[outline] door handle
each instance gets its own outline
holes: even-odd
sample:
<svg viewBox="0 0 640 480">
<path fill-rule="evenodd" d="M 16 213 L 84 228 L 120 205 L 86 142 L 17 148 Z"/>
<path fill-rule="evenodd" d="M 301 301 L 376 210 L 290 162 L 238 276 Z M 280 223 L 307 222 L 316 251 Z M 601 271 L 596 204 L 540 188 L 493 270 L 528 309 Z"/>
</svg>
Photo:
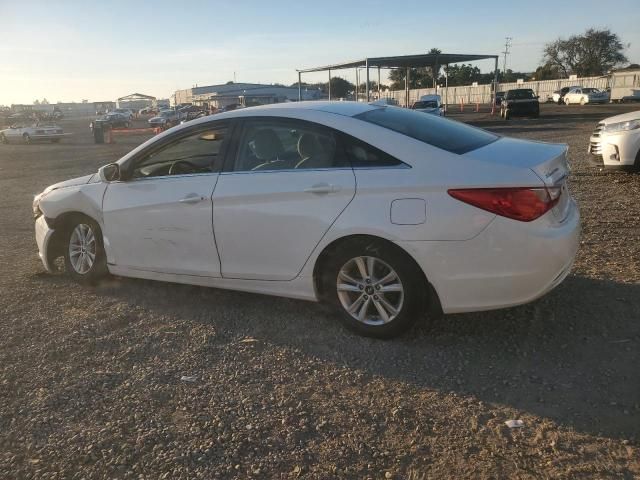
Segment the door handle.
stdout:
<svg viewBox="0 0 640 480">
<path fill-rule="evenodd" d="M 323 194 L 333 193 L 338 192 L 341 188 L 340 186 L 326 183 L 320 183 L 312 185 L 304 190 L 306 193 Z"/>
<path fill-rule="evenodd" d="M 197 203 L 201 201 L 205 200 L 205 197 L 194 193 L 192 193 L 179 200 L 180 203 L 193 204 Z"/>
</svg>

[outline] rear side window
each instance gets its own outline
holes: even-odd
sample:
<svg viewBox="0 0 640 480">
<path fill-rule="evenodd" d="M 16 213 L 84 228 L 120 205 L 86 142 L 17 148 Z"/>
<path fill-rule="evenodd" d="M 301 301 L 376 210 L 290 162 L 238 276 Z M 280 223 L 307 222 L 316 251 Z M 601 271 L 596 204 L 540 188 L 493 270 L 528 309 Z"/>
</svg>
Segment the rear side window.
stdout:
<svg viewBox="0 0 640 480">
<path fill-rule="evenodd" d="M 382 107 L 359 114 L 355 118 L 392 130 L 446 151 L 458 154 L 462 154 L 484 146 L 498 139 L 496 135 L 480 129 L 455 121 L 424 113 L 396 107 Z"/>
<path fill-rule="evenodd" d="M 409 167 L 405 163 L 390 155 L 366 143 L 351 137 L 344 136 L 343 139 L 345 152 L 353 168 L 370 168 L 393 167 Z"/>
</svg>

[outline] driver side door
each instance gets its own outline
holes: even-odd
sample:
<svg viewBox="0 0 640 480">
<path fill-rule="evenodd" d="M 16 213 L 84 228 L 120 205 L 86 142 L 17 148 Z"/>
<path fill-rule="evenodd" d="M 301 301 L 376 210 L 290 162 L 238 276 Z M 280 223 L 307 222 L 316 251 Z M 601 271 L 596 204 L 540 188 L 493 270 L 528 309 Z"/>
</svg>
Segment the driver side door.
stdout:
<svg viewBox="0 0 640 480">
<path fill-rule="evenodd" d="M 217 122 L 184 131 L 178 132 L 161 147 L 135 158 L 124 174 L 124 180 L 108 184 L 103 201 L 104 233 L 109 263 L 134 270 L 176 274 L 220 277 L 220 266 L 212 223 L 212 196 L 221 167 L 229 131 L 228 125 Z"/>
</svg>

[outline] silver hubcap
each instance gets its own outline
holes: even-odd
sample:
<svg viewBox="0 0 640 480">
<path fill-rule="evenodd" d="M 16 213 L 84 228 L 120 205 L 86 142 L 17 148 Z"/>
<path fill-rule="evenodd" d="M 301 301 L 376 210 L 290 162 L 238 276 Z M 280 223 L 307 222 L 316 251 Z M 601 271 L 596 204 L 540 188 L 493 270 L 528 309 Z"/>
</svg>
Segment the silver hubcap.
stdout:
<svg viewBox="0 0 640 480">
<path fill-rule="evenodd" d="M 377 258 L 369 256 L 363 256 L 351 259 L 340 269 L 337 280 L 337 291 L 338 297 L 343 307 L 354 319 L 369 325 L 381 325 L 392 321 L 398 315 L 402 308 L 404 297 L 404 291 L 402 283 L 398 275 L 388 264 Z"/>
<path fill-rule="evenodd" d="M 79 224 L 74 229 L 70 238 L 69 247 L 69 252 L 70 262 L 75 271 L 79 274 L 85 274 L 90 271 L 94 263 L 96 255 L 96 240 L 91 227 L 85 224 Z"/>
</svg>

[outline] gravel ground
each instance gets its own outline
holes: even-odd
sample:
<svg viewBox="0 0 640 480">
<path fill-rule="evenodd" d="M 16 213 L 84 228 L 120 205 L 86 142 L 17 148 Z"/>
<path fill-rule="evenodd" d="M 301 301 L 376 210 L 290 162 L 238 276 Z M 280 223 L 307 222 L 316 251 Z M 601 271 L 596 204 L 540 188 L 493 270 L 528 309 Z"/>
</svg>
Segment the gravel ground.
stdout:
<svg viewBox="0 0 640 480">
<path fill-rule="evenodd" d="M 631 109 L 626 106 L 561 107 L 544 104 L 540 120 L 519 119 L 504 123 L 483 113 L 454 116 L 507 135 L 570 144 L 571 188 L 583 215 L 583 240 L 574 271 L 560 287 L 533 304 L 501 311 L 448 316 L 391 342 L 360 338 L 344 330 L 330 313 L 317 304 L 220 290 L 115 278 L 96 288 L 80 288 L 63 275 L 46 275 L 37 257 L 30 209 L 32 196 L 53 182 L 92 172 L 131 149 L 139 140 L 133 136 L 114 145 L 93 145 L 85 121 L 63 120 L 63 126 L 75 134 L 58 145 L 0 145 L 0 478 L 146 478 L 369 478 L 373 479 L 482 478 L 640 478 L 640 174 L 603 173 L 587 165 L 588 136 L 599 119 Z M 522 419 L 524 427 L 508 429 L 505 420 Z"/>
</svg>

